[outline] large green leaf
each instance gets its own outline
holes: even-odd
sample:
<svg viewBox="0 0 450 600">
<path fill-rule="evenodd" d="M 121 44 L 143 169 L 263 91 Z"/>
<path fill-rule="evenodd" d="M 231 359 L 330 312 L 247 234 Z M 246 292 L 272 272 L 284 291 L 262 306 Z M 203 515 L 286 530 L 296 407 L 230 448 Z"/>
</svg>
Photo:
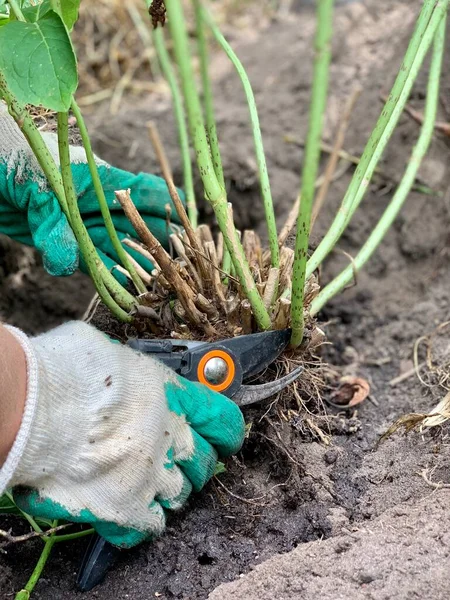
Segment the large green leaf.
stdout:
<svg viewBox="0 0 450 600">
<path fill-rule="evenodd" d="M 46 108 L 61 112 L 68 110 L 78 82 L 75 55 L 67 30 L 59 15 L 50 10 L 44 17 L 33 23 L 14 21 L 0 28 L 0 69 L 10 90 L 22 104 L 42 105 Z"/>
</svg>

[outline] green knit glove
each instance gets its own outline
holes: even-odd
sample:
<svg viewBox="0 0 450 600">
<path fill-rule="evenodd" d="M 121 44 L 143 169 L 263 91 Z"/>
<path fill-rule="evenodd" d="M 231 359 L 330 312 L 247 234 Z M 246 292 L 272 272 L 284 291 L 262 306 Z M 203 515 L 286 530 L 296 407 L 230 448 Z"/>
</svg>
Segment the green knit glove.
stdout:
<svg viewBox="0 0 450 600">
<path fill-rule="evenodd" d="M 71 275 L 79 266 L 84 270 L 83 261 L 79 260 L 78 244 L 56 197 L 50 188 L 41 169 L 20 130 L 8 113 L 5 105 L 0 102 L 0 232 L 27 245 L 35 246 L 42 255 L 45 268 L 51 274 L 56 276 Z M 172 210 L 171 218 L 174 223 L 179 223 L 176 211 L 172 203 L 164 180 L 156 176 L 143 173 L 137 175 L 112 167 L 97 158 L 99 172 L 113 220 L 120 239 L 130 236 L 138 237 L 115 198 L 114 191 L 130 188 L 133 201 L 153 234 L 167 247 L 168 241 L 165 206 L 169 204 Z M 108 237 L 100 211 L 83 148 L 71 147 L 72 172 L 82 217 L 92 239 L 107 267 L 112 268 L 118 261 L 118 257 Z M 57 137 L 53 134 L 44 133 L 44 138 L 50 151 L 58 163 Z M 127 251 L 147 270 L 151 270 L 151 264 L 138 253 L 126 247 Z"/>
</svg>

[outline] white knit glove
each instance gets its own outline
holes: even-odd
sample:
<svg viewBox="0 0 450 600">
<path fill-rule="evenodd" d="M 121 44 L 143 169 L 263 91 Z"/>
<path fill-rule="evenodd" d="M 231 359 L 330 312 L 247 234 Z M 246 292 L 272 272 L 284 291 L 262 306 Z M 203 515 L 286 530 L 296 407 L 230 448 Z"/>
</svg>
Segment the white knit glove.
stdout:
<svg viewBox="0 0 450 600">
<path fill-rule="evenodd" d="M 35 516 L 91 523 L 104 538 L 117 545 L 128 547 L 161 533 L 165 525 L 164 509 L 176 509 L 183 505 L 192 490 L 199 490 L 213 474 L 218 455 L 225 456 L 237 452 L 243 441 L 244 423 L 240 410 L 232 401 L 200 384 L 189 382 L 155 360 L 111 341 L 91 326 L 80 322 L 71 322 L 31 340 L 17 329 L 8 328 L 21 344 L 26 354 L 28 371 L 27 399 L 21 427 L 8 457 L 0 472 L 0 494 L 8 487 L 13 487 L 16 501 L 23 510 Z"/>
</svg>

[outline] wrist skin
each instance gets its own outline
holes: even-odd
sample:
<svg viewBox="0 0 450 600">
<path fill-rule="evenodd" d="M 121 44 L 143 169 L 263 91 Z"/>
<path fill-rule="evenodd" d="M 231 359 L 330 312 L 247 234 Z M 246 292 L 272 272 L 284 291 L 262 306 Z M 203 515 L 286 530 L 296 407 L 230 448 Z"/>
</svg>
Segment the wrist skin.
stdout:
<svg viewBox="0 0 450 600">
<path fill-rule="evenodd" d="M 0 323 L 0 466 L 4 463 L 19 430 L 22 419 L 26 399 L 27 385 L 27 367 L 25 354 L 21 346 L 14 336 L 4 327 Z"/>
</svg>

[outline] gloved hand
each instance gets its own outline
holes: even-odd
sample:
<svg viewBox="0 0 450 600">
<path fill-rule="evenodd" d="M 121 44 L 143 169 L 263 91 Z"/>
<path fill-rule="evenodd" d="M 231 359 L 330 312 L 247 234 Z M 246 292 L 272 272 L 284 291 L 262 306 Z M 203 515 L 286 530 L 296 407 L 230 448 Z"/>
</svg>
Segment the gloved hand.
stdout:
<svg viewBox="0 0 450 600">
<path fill-rule="evenodd" d="M 78 246 L 72 231 L 38 163 L 20 130 L 8 112 L 5 104 L 0 101 L 0 232 L 25 244 L 35 246 L 42 255 L 46 270 L 53 275 L 70 275 L 78 268 L 79 262 Z M 130 188 L 133 201 L 150 229 L 163 245 L 168 246 L 165 205 L 170 204 L 172 211 L 171 218 L 174 223 L 179 222 L 164 180 L 156 176 L 143 173 L 136 175 L 110 166 L 97 158 L 100 176 L 119 237 L 123 239 L 128 234 L 133 237 L 138 237 L 115 198 L 114 191 Z M 118 258 L 107 235 L 90 175 L 83 147 L 70 147 L 74 184 L 78 195 L 80 212 L 92 239 L 108 269 L 118 262 Z M 55 134 L 43 133 L 45 141 L 56 161 L 59 165 L 57 138 Z M 126 247 L 127 251 L 147 270 L 151 268 L 148 262 L 141 255 Z"/>
<path fill-rule="evenodd" d="M 100 535 L 115 545 L 129 547 L 161 533 L 165 525 L 165 511 L 177 509 L 184 504 L 192 490 L 199 491 L 213 474 L 218 456 L 226 456 L 238 451 L 244 439 L 244 422 L 240 410 L 232 401 L 200 384 L 189 382 L 155 360 L 118 344 L 113 344 L 101 333 L 91 326 L 80 322 L 72 322 L 30 340 L 18 329 L 8 328 L 19 341 L 26 353 L 28 372 L 27 400 L 20 430 L 0 473 L 0 496 L 7 487 L 13 487 L 16 502 L 26 512 L 39 517 L 92 524 Z"/>
</svg>

